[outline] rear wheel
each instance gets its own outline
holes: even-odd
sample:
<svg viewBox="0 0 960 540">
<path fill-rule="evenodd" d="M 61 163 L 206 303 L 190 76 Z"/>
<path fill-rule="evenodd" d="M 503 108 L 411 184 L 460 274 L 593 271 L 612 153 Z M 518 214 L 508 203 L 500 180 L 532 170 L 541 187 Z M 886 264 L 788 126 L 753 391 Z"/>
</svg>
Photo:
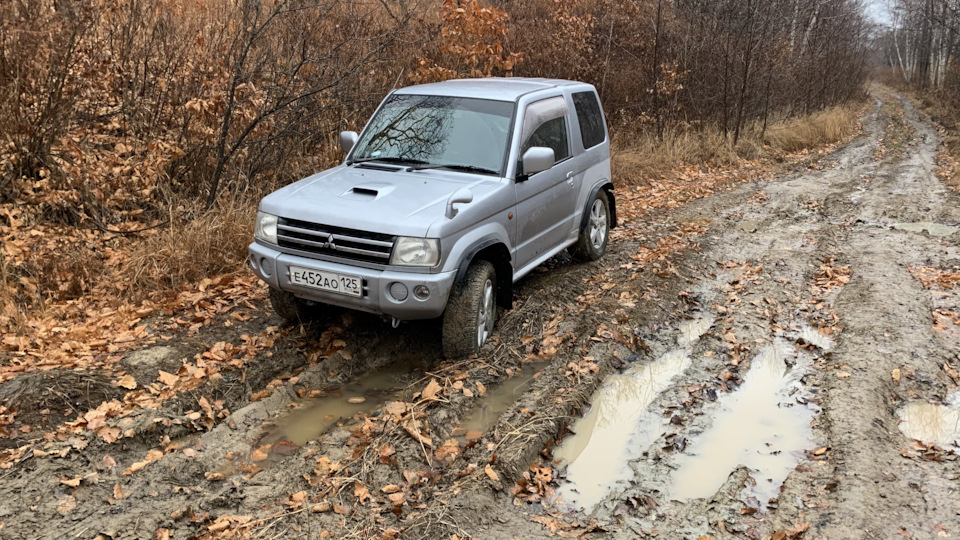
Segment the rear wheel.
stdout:
<svg viewBox="0 0 960 540">
<path fill-rule="evenodd" d="M 448 359 L 454 359 L 478 353 L 492 333 L 496 316 L 496 272 L 492 263 L 484 260 L 472 262 L 463 281 L 455 285 L 451 293 L 443 318 L 442 340 L 444 356 Z"/>
<path fill-rule="evenodd" d="M 582 231 L 574 250 L 574 256 L 583 261 L 594 261 L 600 259 L 604 254 L 608 245 L 611 219 L 609 197 L 606 191 L 601 188 L 597 193 L 589 205 L 586 225 Z"/>
<path fill-rule="evenodd" d="M 283 291 L 270 287 L 269 290 L 269 298 L 272 306 L 276 314 L 287 321 L 298 322 L 304 317 L 306 309 L 305 302 L 288 292 Z"/>
</svg>

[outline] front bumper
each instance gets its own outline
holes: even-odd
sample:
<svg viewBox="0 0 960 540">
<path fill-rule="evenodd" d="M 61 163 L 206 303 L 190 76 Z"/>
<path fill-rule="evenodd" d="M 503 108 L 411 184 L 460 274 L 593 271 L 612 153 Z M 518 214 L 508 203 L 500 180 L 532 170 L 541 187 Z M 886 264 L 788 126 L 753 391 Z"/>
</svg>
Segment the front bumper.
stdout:
<svg viewBox="0 0 960 540">
<path fill-rule="evenodd" d="M 443 313 L 456 276 L 456 271 L 432 274 L 369 269 L 351 265 L 318 260 L 284 253 L 265 245 L 254 242 L 249 247 L 249 263 L 254 273 L 269 285 L 307 300 L 378 314 L 388 315 L 401 320 L 428 319 L 438 317 Z M 354 297 L 295 284 L 290 281 L 289 266 L 357 276 L 364 280 L 363 297 Z M 399 300 L 389 290 L 396 283 L 402 284 L 407 292 L 406 298 Z M 414 288 L 421 284 L 429 289 L 429 297 L 421 300 L 413 294 Z"/>
</svg>

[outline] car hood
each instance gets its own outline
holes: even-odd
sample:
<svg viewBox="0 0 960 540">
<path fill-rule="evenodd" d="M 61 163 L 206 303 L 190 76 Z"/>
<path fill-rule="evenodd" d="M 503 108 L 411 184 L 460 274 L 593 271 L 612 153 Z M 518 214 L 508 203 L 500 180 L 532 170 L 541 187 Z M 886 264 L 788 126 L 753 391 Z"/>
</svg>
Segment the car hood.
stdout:
<svg viewBox="0 0 960 540">
<path fill-rule="evenodd" d="M 495 189 L 501 182 L 500 178 L 435 169 L 407 172 L 403 169 L 387 170 L 342 165 L 294 183 L 270 194 L 261 201 L 260 210 L 283 217 L 322 224 L 393 235 L 423 237 L 435 222 L 444 219 L 445 203 L 452 194 L 463 187 L 474 193 L 474 204 Z"/>
</svg>

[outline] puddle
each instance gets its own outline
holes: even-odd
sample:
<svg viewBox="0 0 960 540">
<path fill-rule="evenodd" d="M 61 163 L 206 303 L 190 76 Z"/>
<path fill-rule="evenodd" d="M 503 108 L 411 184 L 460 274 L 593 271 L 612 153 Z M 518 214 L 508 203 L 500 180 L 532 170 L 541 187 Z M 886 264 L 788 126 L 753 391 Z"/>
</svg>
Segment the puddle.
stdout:
<svg viewBox="0 0 960 540">
<path fill-rule="evenodd" d="M 814 447 L 810 425 L 817 411 L 810 406 L 801 404 L 790 395 L 803 388 L 800 378 L 810 366 L 810 361 L 783 340 L 778 340 L 762 350 L 755 358 L 739 389 L 722 397 L 712 426 L 690 445 L 687 452 L 679 456 L 668 494 L 674 501 L 710 497 L 722 486 L 731 472 L 741 465 L 751 469 L 756 485 L 745 489 L 746 494 L 764 502 L 777 496 L 781 485 L 803 456 L 805 451 Z M 791 370 L 785 360 L 792 357 L 798 360 Z"/>
<path fill-rule="evenodd" d="M 716 319 L 712 316 L 681 322 L 678 327 L 681 333 L 677 343 L 681 346 L 691 346 L 695 343 L 712 327 Z"/>
<path fill-rule="evenodd" d="M 301 446 L 317 438 L 340 420 L 351 417 L 361 412 L 368 413 L 382 405 L 385 401 L 401 399 L 402 392 L 409 384 L 423 375 L 423 366 L 398 363 L 370 372 L 346 384 L 338 390 L 329 392 L 325 397 L 308 399 L 303 400 L 301 407 L 275 419 L 273 427 L 267 429 L 259 444 L 272 444 L 282 441 L 289 441 Z"/>
<path fill-rule="evenodd" d="M 832 338 L 826 335 L 822 334 L 817 330 L 809 326 L 805 326 L 801 329 L 800 336 L 805 342 L 815 346 L 825 352 L 830 351 L 833 347 L 834 344 Z"/>
<path fill-rule="evenodd" d="M 692 362 L 686 350 L 673 350 L 649 365 L 635 367 L 623 373 L 609 377 L 593 397 L 590 410 L 572 426 L 574 434 L 567 436 L 553 454 L 567 463 L 566 482 L 557 492 L 566 504 L 585 509 L 591 509 L 619 484 L 634 476 L 627 462 L 640 456 L 663 432 L 665 419 L 646 410 L 656 397 L 678 376 L 687 370 Z"/>
<path fill-rule="evenodd" d="M 548 364 L 544 362 L 538 362 L 523 365 L 521 372 L 509 378 L 495 388 L 489 389 L 478 405 L 468 412 L 456 431 L 458 433 L 482 433 L 489 429 L 516 401 L 519 395 L 526 391 L 541 368 Z M 466 439 L 462 435 L 458 437 L 462 442 Z"/>
<path fill-rule="evenodd" d="M 907 438 L 920 440 L 925 443 L 933 443 L 947 450 L 960 450 L 960 392 L 954 392 L 946 405 L 915 401 L 907 403 L 897 412 L 901 422 L 899 426 L 900 430 Z"/>
<path fill-rule="evenodd" d="M 915 223 L 896 223 L 891 226 L 894 228 L 900 230 L 919 233 L 925 231 L 930 235 L 936 237 L 945 237 L 960 231 L 960 227 L 950 226 L 929 222 L 919 222 Z"/>
<path fill-rule="evenodd" d="M 559 501 L 574 508 L 590 510 L 618 486 L 622 486 L 635 476 L 628 462 L 640 457 L 665 431 L 667 419 L 649 410 L 649 405 L 677 378 L 691 366 L 690 349 L 716 322 L 715 315 L 706 315 L 700 318 L 684 321 L 678 325 L 679 334 L 677 341 L 681 348 L 667 352 L 653 363 L 635 366 L 625 372 L 608 377 L 592 397 L 590 409 L 572 425 L 572 432 L 552 454 L 567 464 L 565 481 L 557 491 Z"/>
</svg>

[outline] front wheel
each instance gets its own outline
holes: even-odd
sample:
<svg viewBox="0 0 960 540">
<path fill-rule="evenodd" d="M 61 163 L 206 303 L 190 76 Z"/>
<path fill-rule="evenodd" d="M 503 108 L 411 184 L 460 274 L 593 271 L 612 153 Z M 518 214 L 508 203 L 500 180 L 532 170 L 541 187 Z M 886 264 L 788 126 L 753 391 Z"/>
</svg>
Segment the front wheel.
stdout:
<svg viewBox="0 0 960 540">
<path fill-rule="evenodd" d="M 305 306 L 304 301 L 290 293 L 269 287 L 269 299 L 276 314 L 287 321 L 292 322 L 297 322 L 304 318 L 305 312 Z"/>
<path fill-rule="evenodd" d="M 588 208 L 587 222 L 581 233 L 573 251 L 576 258 L 583 261 L 595 261 L 601 258 L 604 254 L 608 245 L 611 221 L 609 197 L 606 191 L 601 189 L 595 195 Z"/>
<path fill-rule="evenodd" d="M 481 260 L 472 262 L 463 281 L 454 286 L 443 317 L 442 337 L 443 353 L 447 359 L 454 359 L 478 353 L 492 333 L 496 316 L 496 272 L 492 263 Z"/>
</svg>

